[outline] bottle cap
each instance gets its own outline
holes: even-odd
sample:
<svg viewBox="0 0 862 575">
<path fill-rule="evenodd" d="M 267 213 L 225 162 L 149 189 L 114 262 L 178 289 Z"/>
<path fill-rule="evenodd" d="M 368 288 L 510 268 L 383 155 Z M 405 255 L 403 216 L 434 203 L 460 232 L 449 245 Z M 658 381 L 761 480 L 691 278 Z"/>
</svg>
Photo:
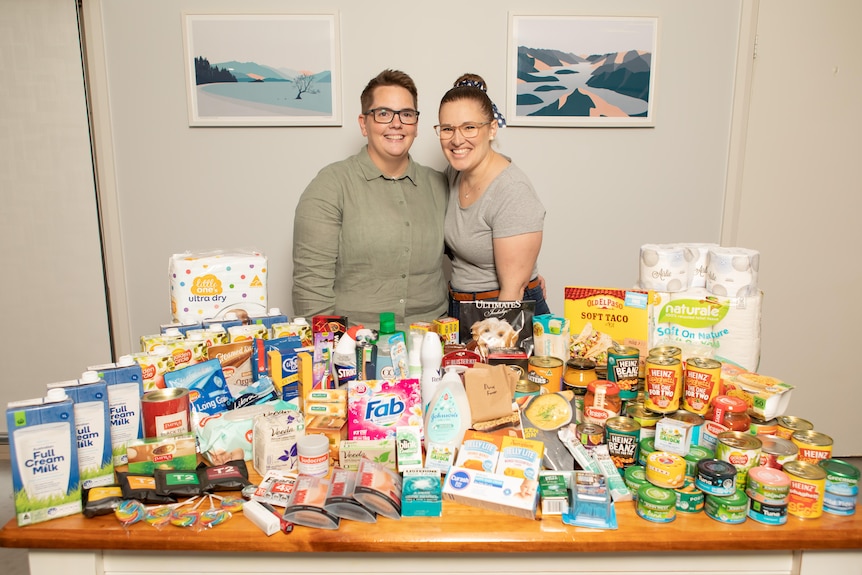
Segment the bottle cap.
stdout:
<svg viewBox="0 0 862 575">
<path fill-rule="evenodd" d="M 124 355 L 117 359 L 116 366 L 119 367 L 127 367 L 135 365 L 135 361 L 131 355 Z"/>
<path fill-rule="evenodd" d="M 268 313 L 270 316 L 274 316 L 281 315 L 281 313 L 280 308 L 276 307 L 271 307 L 273 308 L 270 308 Z"/>
<path fill-rule="evenodd" d="M 385 334 L 393 333 L 396 331 L 396 327 L 395 314 L 392 312 L 381 312 L 379 318 L 380 316 L 380 332 L 378 333 Z"/>
<path fill-rule="evenodd" d="M 64 388 L 53 388 L 49 389 L 45 398 L 45 402 L 57 402 L 66 400 L 68 397 L 66 393 Z"/>
<path fill-rule="evenodd" d="M 95 383 L 100 381 L 99 374 L 95 371 L 89 370 L 83 372 L 79 381 L 81 384 L 90 383 Z"/>
<path fill-rule="evenodd" d="M 173 327 L 165 330 L 164 334 L 165 336 L 174 337 L 180 336 L 182 335 L 179 329 L 175 327 Z"/>
<path fill-rule="evenodd" d="M 306 318 L 302 317 L 295 317 L 293 321 L 294 324 L 303 325 L 308 325 Z"/>
</svg>

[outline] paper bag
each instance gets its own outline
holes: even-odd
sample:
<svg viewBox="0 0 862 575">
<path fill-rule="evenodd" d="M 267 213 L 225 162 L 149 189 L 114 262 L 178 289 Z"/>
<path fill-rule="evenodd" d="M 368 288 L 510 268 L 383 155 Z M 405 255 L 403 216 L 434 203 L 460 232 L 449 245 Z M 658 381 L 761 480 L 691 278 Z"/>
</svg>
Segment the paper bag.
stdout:
<svg viewBox="0 0 862 575">
<path fill-rule="evenodd" d="M 512 405 L 514 398 L 514 394 L 518 379 L 517 373 L 504 365 L 498 365 L 490 366 L 486 364 L 478 363 L 465 372 L 465 390 L 470 404 L 472 419 L 471 424 L 509 416 L 513 413 Z"/>
</svg>

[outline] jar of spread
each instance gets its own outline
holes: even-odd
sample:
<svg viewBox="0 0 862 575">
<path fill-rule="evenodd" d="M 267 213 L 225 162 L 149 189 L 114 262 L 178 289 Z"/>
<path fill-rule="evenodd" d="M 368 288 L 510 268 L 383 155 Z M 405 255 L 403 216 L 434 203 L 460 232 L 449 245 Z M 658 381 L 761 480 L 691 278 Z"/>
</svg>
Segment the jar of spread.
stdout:
<svg viewBox="0 0 862 575">
<path fill-rule="evenodd" d="M 570 388 L 586 388 L 589 383 L 598 379 L 596 372 L 596 364 L 594 360 L 587 358 L 575 358 L 568 360 L 563 378 L 565 383 Z"/>
<path fill-rule="evenodd" d="M 621 408 L 620 389 L 615 383 L 605 380 L 596 380 L 588 384 L 586 393 L 584 397 L 584 405 L 583 409 L 584 417 L 584 422 L 591 423 L 595 423 L 604 426 L 608 418 L 620 415 Z"/>
<path fill-rule="evenodd" d="M 730 431 L 738 431 L 747 432 L 751 424 L 751 419 L 747 412 L 748 406 L 746 402 L 741 398 L 724 395 L 718 395 L 708 409 L 704 419 L 708 421 L 716 422 L 724 426 Z"/>
</svg>

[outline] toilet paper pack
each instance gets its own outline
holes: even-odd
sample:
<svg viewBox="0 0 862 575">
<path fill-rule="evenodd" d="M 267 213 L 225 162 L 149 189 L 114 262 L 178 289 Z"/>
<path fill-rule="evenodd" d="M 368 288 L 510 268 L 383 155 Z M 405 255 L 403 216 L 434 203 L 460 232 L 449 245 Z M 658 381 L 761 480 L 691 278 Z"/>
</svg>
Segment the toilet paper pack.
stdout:
<svg viewBox="0 0 862 575">
<path fill-rule="evenodd" d="M 228 312 L 234 312 L 239 319 L 246 321 L 249 316 L 266 314 L 267 308 L 267 259 L 262 253 L 255 251 L 238 250 L 228 251 L 218 251 L 174 254 L 169 259 L 169 272 L 172 320 L 179 322 L 198 322 L 205 319 L 222 318 Z"/>
</svg>

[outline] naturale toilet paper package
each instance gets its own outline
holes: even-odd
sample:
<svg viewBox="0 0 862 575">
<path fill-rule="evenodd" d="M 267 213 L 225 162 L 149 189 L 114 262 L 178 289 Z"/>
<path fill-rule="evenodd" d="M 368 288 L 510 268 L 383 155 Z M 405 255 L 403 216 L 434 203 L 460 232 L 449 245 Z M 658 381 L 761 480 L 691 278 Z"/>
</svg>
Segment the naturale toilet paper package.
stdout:
<svg viewBox="0 0 862 575">
<path fill-rule="evenodd" d="M 249 316 L 265 314 L 267 310 L 267 259 L 262 253 L 251 250 L 239 250 L 173 254 L 169 259 L 169 269 L 172 321 L 181 322 L 199 322 L 204 319 L 223 318 L 229 312 L 235 313 L 238 319 L 245 321 Z"/>
</svg>

